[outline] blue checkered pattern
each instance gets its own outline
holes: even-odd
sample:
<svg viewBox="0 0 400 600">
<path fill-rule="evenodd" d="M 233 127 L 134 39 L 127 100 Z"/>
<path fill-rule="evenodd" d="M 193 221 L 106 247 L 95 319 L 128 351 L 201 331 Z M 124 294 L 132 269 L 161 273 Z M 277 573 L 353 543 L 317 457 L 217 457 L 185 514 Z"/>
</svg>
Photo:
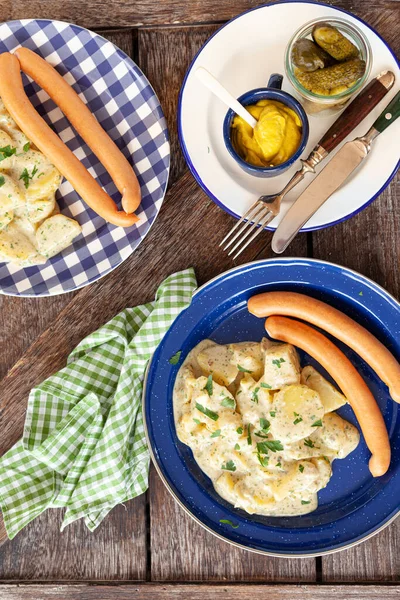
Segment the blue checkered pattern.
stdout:
<svg viewBox="0 0 400 600">
<path fill-rule="evenodd" d="M 108 224 L 88 207 L 67 181 L 63 181 L 57 193 L 57 200 L 63 214 L 75 218 L 83 228 L 83 232 L 68 249 L 51 259 L 45 265 L 23 268 L 0 262 L 0 291 L 5 294 L 27 296 L 47 296 L 78 289 L 104 276 L 129 256 L 145 237 L 160 208 L 167 185 L 170 159 L 167 125 L 158 100 L 149 82 L 133 61 L 111 43 L 93 32 L 71 24 L 48 20 L 20 20 L 0 24 L 0 53 L 23 46 L 37 52 L 58 70 L 87 104 L 100 123 L 133 165 L 141 186 L 142 201 L 138 214 L 140 221 L 136 226 L 125 229 Z M 60 110 L 37 85 L 24 75 L 25 90 L 34 106 L 120 207 L 120 195 L 107 172 L 83 141 L 75 132 Z"/>
</svg>

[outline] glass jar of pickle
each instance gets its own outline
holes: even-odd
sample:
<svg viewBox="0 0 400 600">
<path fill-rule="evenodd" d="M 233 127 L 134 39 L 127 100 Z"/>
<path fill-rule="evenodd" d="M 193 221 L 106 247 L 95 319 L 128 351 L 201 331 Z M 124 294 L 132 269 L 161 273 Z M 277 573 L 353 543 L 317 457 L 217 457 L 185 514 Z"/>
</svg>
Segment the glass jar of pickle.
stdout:
<svg viewBox="0 0 400 600">
<path fill-rule="evenodd" d="M 370 74 L 372 63 L 372 51 L 368 40 L 359 28 L 345 20 L 340 18 L 324 19 L 320 18 L 307 23 L 295 32 L 286 49 L 285 60 L 285 66 L 286 74 L 306 112 L 313 115 L 331 115 L 339 112 L 366 83 Z M 338 43 L 337 48 L 333 47 L 334 58 L 327 52 L 332 52 L 332 46 L 324 45 L 324 40 L 328 38 L 322 34 L 329 32 L 329 28 L 334 28 L 352 44 L 341 38 L 342 45 Z M 343 45 L 347 51 L 350 47 L 351 54 L 347 60 L 340 55 Z M 304 55 L 304 71 L 298 68 Z M 320 34 L 320 46 L 315 40 L 319 41 L 318 34 Z M 334 81 L 337 75 L 337 86 Z"/>
</svg>

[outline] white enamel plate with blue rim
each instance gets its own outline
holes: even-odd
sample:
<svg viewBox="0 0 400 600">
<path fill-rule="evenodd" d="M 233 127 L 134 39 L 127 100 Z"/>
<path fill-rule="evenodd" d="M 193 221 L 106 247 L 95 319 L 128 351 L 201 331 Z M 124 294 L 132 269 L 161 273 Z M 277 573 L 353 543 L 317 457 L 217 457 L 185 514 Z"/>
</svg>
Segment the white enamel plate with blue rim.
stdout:
<svg viewBox="0 0 400 600">
<path fill-rule="evenodd" d="M 229 154 L 224 144 L 222 130 L 227 108 L 207 90 L 194 74 L 199 66 L 208 69 L 236 98 L 252 89 L 265 86 L 271 74 L 277 72 L 284 75 L 284 57 L 287 44 L 296 30 L 309 21 L 316 19 L 342 18 L 357 26 L 368 37 L 372 50 L 373 61 L 370 79 L 389 68 L 397 76 L 394 87 L 370 114 L 350 135 L 348 139 L 364 134 L 398 90 L 400 81 L 399 65 L 393 52 L 386 43 L 368 24 L 346 12 L 321 3 L 287 0 L 259 7 L 237 17 L 217 31 L 197 54 L 188 71 L 181 90 L 178 112 L 178 125 L 181 144 L 190 170 L 205 192 L 224 210 L 237 218 L 243 215 L 260 195 L 280 192 L 300 165 L 299 160 L 282 175 L 266 179 L 260 179 L 244 172 Z M 363 164 L 348 180 L 310 219 L 302 231 L 310 231 L 330 226 L 349 218 L 364 208 L 380 194 L 392 179 L 399 165 L 399 153 L 400 119 L 374 142 L 370 155 Z M 309 116 L 310 130 L 309 142 L 303 155 L 304 159 L 339 115 L 327 117 Z M 270 223 L 269 229 L 274 230 L 289 207 L 311 181 L 310 175 L 284 198 L 280 215 Z M 295 92 L 285 76 L 282 89 L 290 93 Z"/>
<path fill-rule="evenodd" d="M 154 90 L 142 72 L 128 56 L 104 38 L 86 29 L 60 21 L 28 19 L 0 24 L 0 52 L 13 51 L 20 46 L 29 48 L 48 60 L 76 91 L 133 166 L 141 185 L 142 201 L 137 213 L 141 221 L 136 225 L 125 229 L 107 223 L 86 205 L 69 183 L 64 179 L 56 195 L 62 213 L 77 220 L 82 227 L 82 234 L 74 240 L 73 244 L 43 265 L 23 268 L 0 262 L 0 292 L 9 295 L 32 296 L 49 296 L 75 290 L 96 280 L 110 272 L 129 256 L 146 236 L 158 213 L 165 194 L 169 174 L 170 152 L 166 121 Z M 61 111 L 37 85 L 24 75 L 25 90 L 33 105 L 107 192 L 120 205 L 120 196 L 109 175 L 99 161 L 73 129 Z"/>
</svg>

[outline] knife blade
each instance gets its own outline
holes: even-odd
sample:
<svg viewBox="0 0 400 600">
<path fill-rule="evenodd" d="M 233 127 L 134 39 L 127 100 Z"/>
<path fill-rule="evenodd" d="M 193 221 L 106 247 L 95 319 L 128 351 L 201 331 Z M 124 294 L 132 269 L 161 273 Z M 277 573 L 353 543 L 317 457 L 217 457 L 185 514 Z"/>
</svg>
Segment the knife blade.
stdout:
<svg viewBox="0 0 400 600">
<path fill-rule="evenodd" d="M 290 208 L 278 226 L 274 234 L 271 245 L 274 252 L 279 254 L 284 251 L 302 227 L 324 203 L 347 179 L 360 165 L 368 155 L 373 140 L 393 122 L 400 116 L 400 91 L 382 112 L 365 135 L 345 144 L 315 178 L 303 192 Z"/>
</svg>

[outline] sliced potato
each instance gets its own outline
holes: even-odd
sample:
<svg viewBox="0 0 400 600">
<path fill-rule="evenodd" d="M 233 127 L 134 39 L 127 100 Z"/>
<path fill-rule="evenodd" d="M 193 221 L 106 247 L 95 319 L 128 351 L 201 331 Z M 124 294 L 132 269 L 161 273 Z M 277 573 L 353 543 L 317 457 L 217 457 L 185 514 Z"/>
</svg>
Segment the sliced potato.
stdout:
<svg viewBox="0 0 400 600">
<path fill-rule="evenodd" d="M 316 433 L 316 445 L 322 445 L 329 449 L 326 454 L 336 458 L 344 458 L 354 450 L 358 445 L 360 437 L 359 431 L 352 424 L 345 420 L 335 413 L 327 413 L 323 419 L 323 427 L 319 428 Z"/>
<path fill-rule="evenodd" d="M 0 129 L 0 170 L 7 170 L 12 168 L 14 164 L 14 160 L 17 149 L 16 145 L 12 138 L 4 131 Z"/>
<path fill-rule="evenodd" d="M 271 432 L 275 440 L 279 440 L 283 443 L 291 443 L 306 438 L 317 430 L 319 423 L 322 427 L 322 419 L 324 415 L 324 409 L 318 393 L 304 385 L 291 385 L 283 388 L 280 392 L 275 394 L 271 407 L 275 414 L 274 418 L 271 418 Z"/>
<path fill-rule="evenodd" d="M 275 390 L 280 389 L 286 385 L 296 384 L 300 383 L 300 368 L 298 355 L 294 347 L 289 344 L 277 344 L 265 349 L 264 372 L 261 381 L 270 386 L 270 389 Z"/>
<path fill-rule="evenodd" d="M 0 260 L 16 262 L 24 261 L 28 261 L 34 257 L 37 253 L 37 249 L 32 244 L 28 238 L 18 228 L 13 221 L 2 230 L 0 232 Z"/>
<path fill-rule="evenodd" d="M 4 229 L 14 218 L 14 210 L 10 209 L 4 212 L 0 212 L 0 230 Z"/>
<path fill-rule="evenodd" d="M 191 401 L 191 405 L 194 416 L 200 421 L 205 423 L 208 428 L 213 431 L 219 428 L 218 422 L 220 417 L 224 412 L 228 412 L 233 415 L 235 412 L 235 402 L 234 398 L 227 388 L 215 382 L 204 376 L 197 378 L 193 386 Z M 203 408 L 198 409 L 197 405 L 199 405 Z M 211 410 L 211 417 L 209 412 Z M 236 416 L 240 419 L 239 415 Z"/>
<path fill-rule="evenodd" d="M 205 349 L 197 355 L 197 360 L 202 370 L 204 375 L 212 374 L 215 381 L 220 385 L 227 386 L 231 384 L 235 379 L 238 373 L 237 367 L 231 363 L 232 351 L 227 346 L 215 344 Z"/>
<path fill-rule="evenodd" d="M 263 372 L 263 358 L 260 343 L 256 342 L 245 342 L 241 343 L 231 344 L 227 347 L 232 351 L 231 362 L 238 369 L 238 365 L 243 369 L 250 372 L 253 378 L 256 380 L 260 379 Z"/>
<path fill-rule="evenodd" d="M 59 214 L 48 218 L 40 225 L 36 233 L 36 237 L 39 253 L 49 258 L 60 252 L 69 246 L 74 238 L 82 232 L 81 226 L 75 221 L 61 214 Z"/>
<path fill-rule="evenodd" d="M 260 418 L 269 418 L 268 413 L 271 407 L 272 397 L 268 389 L 261 387 L 258 382 L 255 382 L 251 375 L 245 374 L 240 383 L 238 391 L 236 395 L 237 409 L 242 416 L 243 421 L 245 425 L 251 424 L 255 428 L 260 429 Z"/>
<path fill-rule="evenodd" d="M 0 200 L 0 209 L 2 212 L 10 209 L 10 208 L 15 210 L 21 208 L 25 208 L 26 202 L 24 195 L 20 190 L 18 186 L 13 179 L 9 175 L 5 173 L 1 173 Z M 0 161 L 0 169 L 2 164 Z"/>
<path fill-rule="evenodd" d="M 62 176 L 52 163 L 40 152 L 32 149 L 31 149 L 26 152 L 19 153 L 18 158 L 13 164 L 10 172 L 14 179 L 19 182 L 20 188 L 25 195 L 28 202 L 32 202 L 49 196 L 55 193 L 60 184 Z M 2 163 L 0 163 L 0 168 L 2 167 Z"/>
<path fill-rule="evenodd" d="M 342 394 L 313 367 L 311 366 L 306 366 L 301 373 L 301 383 L 318 392 L 326 413 L 332 412 L 347 403 L 346 397 Z"/>
<path fill-rule="evenodd" d="M 27 215 L 29 219 L 32 223 L 37 223 L 44 220 L 48 217 L 53 215 L 56 203 L 54 193 L 48 197 L 40 199 L 32 202 L 28 202 L 26 206 Z"/>
</svg>

